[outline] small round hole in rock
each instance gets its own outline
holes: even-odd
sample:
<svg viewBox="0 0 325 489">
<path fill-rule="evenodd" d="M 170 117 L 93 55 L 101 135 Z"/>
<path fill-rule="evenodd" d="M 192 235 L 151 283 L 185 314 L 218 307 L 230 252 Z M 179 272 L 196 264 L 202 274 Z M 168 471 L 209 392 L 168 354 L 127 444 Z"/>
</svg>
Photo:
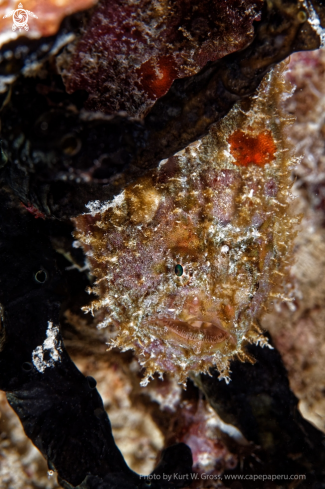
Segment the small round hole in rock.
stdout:
<svg viewBox="0 0 325 489">
<path fill-rule="evenodd" d="M 307 19 L 308 17 L 305 11 L 302 10 L 298 12 L 297 17 L 297 18 L 300 23 L 304 23 Z"/>
<path fill-rule="evenodd" d="M 97 382 L 93 377 L 89 376 L 87 378 L 88 384 L 91 389 L 95 389 L 97 384 Z"/>
<path fill-rule="evenodd" d="M 98 408 L 97 407 L 94 411 L 95 416 L 98 418 L 99 418 L 105 415 L 105 413 L 104 409 Z"/>
<path fill-rule="evenodd" d="M 24 370 L 22 371 L 29 372 L 33 369 L 33 365 L 29 362 L 25 362 L 22 364 L 22 368 Z"/>
<path fill-rule="evenodd" d="M 61 141 L 61 146 L 63 153 L 69 156 L 73 156 L 77 154 L 80 151 L 81 147 L 81 142 L 76 136 L 72 134 L 67 134 L 69 135 L 64 136 Z"/>
<path fill-rule="evenodd" d="M 37 282 L 42 284 L 46 282 L 47 278 L 47 272 L 45 270 L 41 269 L 42 270 L 37 271 L 34 276 L 36 281 Z"/>
</svg>

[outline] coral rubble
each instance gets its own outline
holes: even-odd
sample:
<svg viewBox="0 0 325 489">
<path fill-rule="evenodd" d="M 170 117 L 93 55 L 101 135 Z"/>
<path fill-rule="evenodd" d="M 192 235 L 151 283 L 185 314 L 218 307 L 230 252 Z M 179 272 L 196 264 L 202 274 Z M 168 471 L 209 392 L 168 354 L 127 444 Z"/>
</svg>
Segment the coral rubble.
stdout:
<svg viewBox="0 0 325 489">
<path fill-rule="evenodd" d="M 190 400 L 183 400 L 180 404 L 178 414 L 179 417 L 174 420 L 170 435 L 174 441 L 181 441 L 187 444 L 191 448 L 193 456 L 193 470 L 200 476 L 205 473 L 218 475 L 228 469 L 232 469 L 237 466 L 238 461 L 236 456 L 231 453 L 220 437 L 220 419 L 207 401 L 200 399 L 198 401 Z"/>
<path fill-rule="evenodd" d="M 98 327 L 113 325 L 118 329 L 118 337 L 110 343 L 124 350 L 135 349 L 141 365 L 146 367 L 145 384 L 154 373 L 172 372 L 183 383 L 190 371 L 207 371 L 209 367 L 216 366 L 227 381 L 229 358 L 246 359 L 244 345 L 248 342 L 265 342 L 253 321 L 270 297 L 282 296 L 274 287 L 282 280 L 290 253 L 295 219 L 288 214 L 290 191 L 290 170 L 293 160 L 283 132 L 287 122 L 280 107 L 282 93 L 285 88 L 281 73 L 276 69 L 264 81 L 257 95 L 245 104 L 237 105 L 222 122 L 211 129 L 209 135 L 160 164 L 157 169 L 134 182 L 112 201 L 88 203 L 90 212 L 75 218 L 78 238 L 84 247 L 96 279 L 95 293 L 100 297 L 85 310 L 104 309 L 105 317 Z"/>
</svg>

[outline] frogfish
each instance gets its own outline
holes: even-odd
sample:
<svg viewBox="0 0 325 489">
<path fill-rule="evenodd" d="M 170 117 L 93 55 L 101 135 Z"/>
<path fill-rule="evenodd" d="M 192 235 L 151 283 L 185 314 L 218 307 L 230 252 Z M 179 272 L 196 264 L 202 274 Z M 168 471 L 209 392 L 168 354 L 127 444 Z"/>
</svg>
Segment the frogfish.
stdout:
<svg viewBox="0 0 325 489">
<path fill-rule="evenodd" d="M 255 95 L 236 104 L 222 120 L 211 127 L 207 135 L 161 163 L 129 185 L 109 202 L 89 202 L 87 212 L 75 218 L 75 236 L 85 251 L 95 282 L 92 290 L 97 296 L 85 312 L 100 310 L 102 319 L 98 327 L 113 326 L 117 332 L 110 345 L 123 351 L 132 349 L 145 372 L 142 385 L 146 385 L 156 372 L 161 376 L 166 372 L 184 383 L 190 372 L 208 372 L 211 367 L 216 367 L 227 383 L 230 378 L 229 364 L 232 359 L 246 360 L 245 345 L 252 342 L 267 346 L 267 340 L 257 325 L 258 314 L 271 302 L 283 296 L 282 289 L 290 257 L 297 219 L 290 215 L 291 195 L 290 170 L 295 159 L 285 137 L 285 127 L 290 122 L 281 109 L 282 94 L 289 94 L 281 66 L 266 75 Z"/>
</svg>

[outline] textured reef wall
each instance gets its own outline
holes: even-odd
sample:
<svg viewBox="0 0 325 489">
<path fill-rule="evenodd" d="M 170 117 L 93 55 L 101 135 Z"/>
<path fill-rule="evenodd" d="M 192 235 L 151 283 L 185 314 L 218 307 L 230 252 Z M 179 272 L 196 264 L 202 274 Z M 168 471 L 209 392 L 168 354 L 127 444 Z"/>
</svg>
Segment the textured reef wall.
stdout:
<svg viewBox="0 0 325 489">
<path fill-rule="evenodd" d="M 109 200 L 129 183 L 150 168 L 155 168 L 161 160 L 169 157 L 206 134 L 210 125 L 221 119 L 237 101 L 253 94 L 264 76 L 270 68 L 296 50 L 317 49 L 320 44 L 321 29 L 315 16 L 315 9 L 322 17 L 322 10 L 316 0 L 313 5 L 300 2 L 273 2 L 265 3 L 260 20 L 253 21 L 254 35 L 246 47 L 207 64 L 199 73 L 183 78 L 175 79 L 167 93 L 156 101 L 144 119 L 129 118 L 124 112 L 113 113 L 106 118 L 102 112 L 88 113 L 83 110 L 93 94 L 81 89 L 68 95 L 58 73 L 64 65 L 65 57 L 69 63 L 69 52 L 74 52 L 73 39 L 79 38 L 84 26 L 90 25 L 97 9 L 67 18 L 63 23 L 58 34 L 43 41 L 27 41 L 23 38 L 4 46 L 0 60 L 0 86 L 4 102 L 2 113 L 6 121 L 2 128 L 5 180 L 26 206 L 33 206 L 46 216 L 67 219 L 84 211 L 85 204 L 91 200 Z M 101 78 L 96 91 L 106 90 L 105 79 Z M 241 33 L 240 27 L 244 12 L 237 18 L 235 27 Z M 67 48 L 60 56 L 55 55 L 67 44 Z M 20 161 L 19 166 L 4 162 Z M 237 36 L 228 42 L 236 45 Z M 137 17 L 133 16 L 134 28 L 137 24 Z M 43 69 L 42 78 L 36 76 Z M 136 94 L 138 89 L 135 84 L 133 89 Z M 124 65 L 117 63 L 117 70 Z M 98 79 L 95 73 L 92 79 Z"/>
<path fill-rule="evenodd" d="M 251 41 L 253 34 L 253 20 L 259 20 L 262 6 L 262 0 L 250 0 L 242 3 L 237 0 L 215 2 L 210 0 L 204 0 L 198 3 L 186 0 L 176 2 L 145 0 L 139 2 L 114 0 L 100 2 L 91 18 L 90 23 L 81 30 L 81 38 L 62 58 L 62 76 L 69 93 L 82 89 L 90 93 L 86 105 L 88 109 L 111 113 L 123 111 L 132 116 L 142 116 L 150 109 L 156 100 L 167 93 L 174 80 L 195 74 L 210 61 L 214 61 L 242 48 Z"/>
<path fill-rule="evenodd" d="M 294 245 L 294 264 L 291 270 L 291 295 L 294 300 L 289 307 L 278 303 L 276 309 L 262 318 L 262 325 L 270 331 L 277 347 L 281 353 L 288 372 L 291 387 L 300 400 L 300 410 L 320 429 L 325 431 L 324 370 L 324 305 L 325 301 L 324 262 L 325 245 L 324 222 L 324 181 L 325 171 L 324 130 L 325 88 L 324 84 L 325 54 L 324 49 L 314 52 L 294 54 L 291 59 L 287 76 L 296 86 L 294 94 L 286 101 L 286 111 L 295 115 L 296 119 L 294 124 L 288 128 L 288 135 L 295 147 L 296 153 L 301 159 L 299 164 L 294 169 L 295 184 L 293 190 L 295 197 L 295 206 L 297 211 L 303 214 L 300 230 Z"/>
</svg>

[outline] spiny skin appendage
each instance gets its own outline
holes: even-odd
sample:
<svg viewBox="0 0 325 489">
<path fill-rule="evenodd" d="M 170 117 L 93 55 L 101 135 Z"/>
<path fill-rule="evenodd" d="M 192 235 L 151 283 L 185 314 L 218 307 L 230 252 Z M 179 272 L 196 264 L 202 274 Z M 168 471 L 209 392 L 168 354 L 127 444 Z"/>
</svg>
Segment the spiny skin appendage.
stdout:
<svg viewBox="0 0 325 489">
<path fill-rule="evenodd" d="M 283 281 L 288 263 L 296 220 L 288 215 L 290 196 L 290 168 L 294 160 L 283 135 L 286 122 L 280 108 L 281 94 L 286 91 L 280 68 L 267 75 L 255 97 L 235 107 L 221 122 L 213 126 L 207 136 L 160 164 L 158 168 L 131 184 L 111 202 L 88 204 L 90 212 L 75 218 L 76 237 L 84 247 L 96 281 L 93 291 L 99 296 L 88 309 L 105 311 L 105 318 L 99 327 L 114 325 L 119 333 L 111 345 L 124 351 L 130 349 L 135 351 L 141 365 L 146 368 L 145 385 L 155 372 L 173 374 L 184 384 L 190 371 L 205 372 L 213 365 L 219 369 L 221 378 L 229 381 L 229 361 L 234 358 L 253 361 L 244 351 L 244 345 L 251 341 L 265 346 L 266 341 L 254 321 Z"/>
</svg>

